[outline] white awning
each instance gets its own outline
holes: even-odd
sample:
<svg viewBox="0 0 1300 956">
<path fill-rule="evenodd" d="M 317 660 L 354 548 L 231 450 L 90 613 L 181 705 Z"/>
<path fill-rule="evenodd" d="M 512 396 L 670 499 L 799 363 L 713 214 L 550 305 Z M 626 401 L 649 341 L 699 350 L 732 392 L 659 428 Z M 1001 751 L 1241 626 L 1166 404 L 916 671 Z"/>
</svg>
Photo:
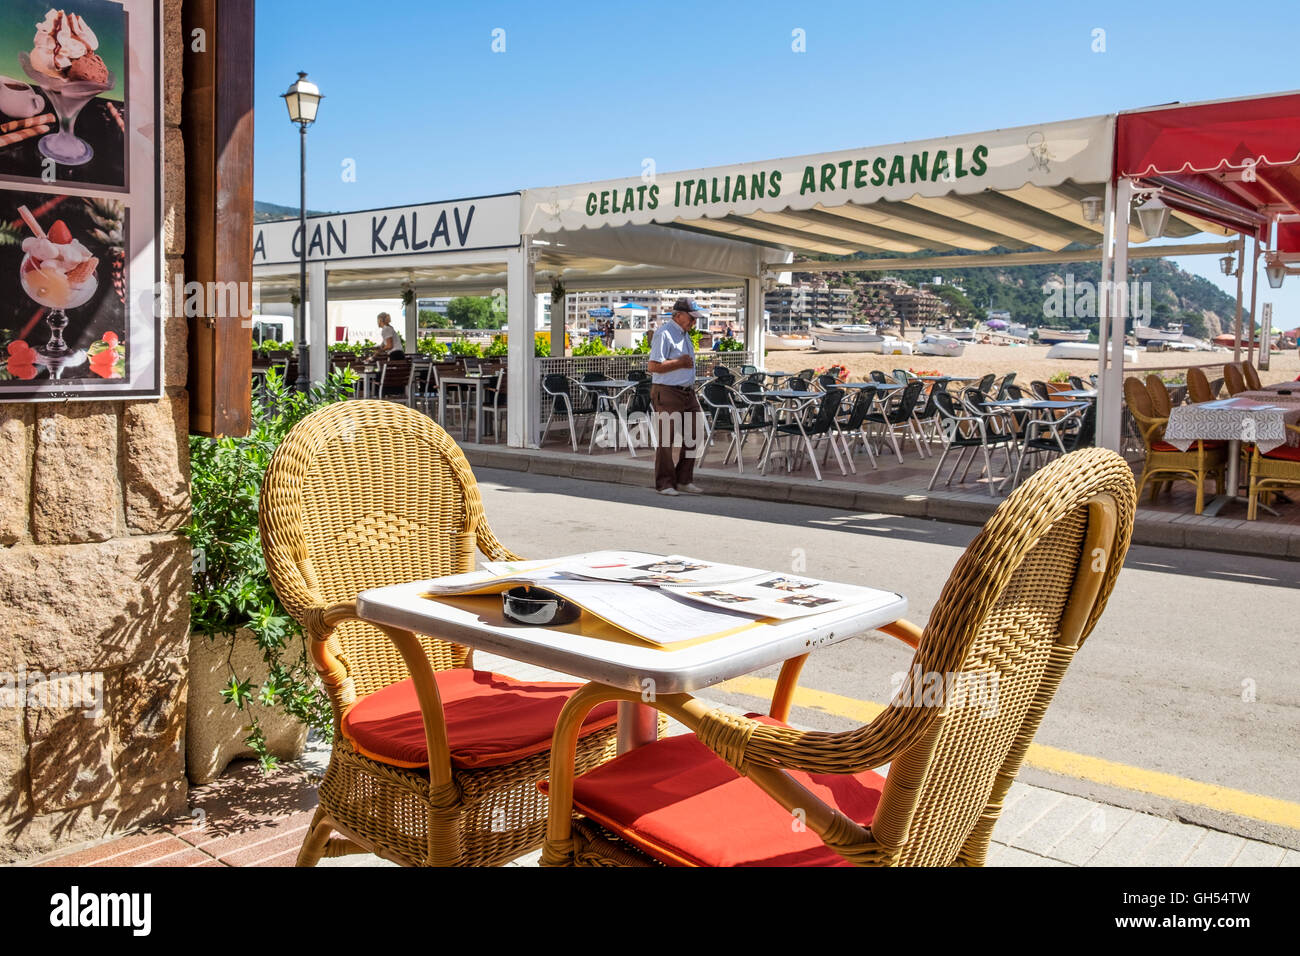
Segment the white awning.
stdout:
<svg viewBox="0 0 1300 956">
<path fill-rule="evenodd" d="M 1077 120 L 1013 128 L 915 142 L 615 180 L 527 190 L 523 195 L 521 233 L 531 235 L 614 226 L 659 223 L 801 253 L 847 255 L 862 251 L 900 253 L 1036 248 L 1059 251 L 1074 242 L 1093 246 L 1101 241 L 1101 226 L 1084 220 L 1079 200 L 1103 194 L 1113 162 L 1114 116 L 1105 115 Z M 1191 235 L 1200 230 L 1189 222 L 1171 222 L 1167 236 Z M 1139 243 L 1146 238 L 1134 225 L 1129 239 Z"/>
</svg>

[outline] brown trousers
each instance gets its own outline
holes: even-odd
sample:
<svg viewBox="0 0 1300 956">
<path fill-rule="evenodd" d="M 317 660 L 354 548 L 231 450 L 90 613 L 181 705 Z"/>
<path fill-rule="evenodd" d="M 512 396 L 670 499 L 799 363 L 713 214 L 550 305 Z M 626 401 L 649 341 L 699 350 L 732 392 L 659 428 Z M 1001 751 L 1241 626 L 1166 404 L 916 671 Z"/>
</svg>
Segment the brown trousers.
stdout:
<svg viewBox="0 0 1300 956">
<path fill-rule="evenodd" d="M 655 490 L 678 487 L 693 483 L 696 458 L 704 452 L 704 418 L 694 388 L 662 385 L 652 385 L 651 399 L 655 414 L 655 426 L 658 445 L 655 462 Z M 681 440 L 681 450 L 674 463 L 673 445 L 676 440 Z"/>
</svg>

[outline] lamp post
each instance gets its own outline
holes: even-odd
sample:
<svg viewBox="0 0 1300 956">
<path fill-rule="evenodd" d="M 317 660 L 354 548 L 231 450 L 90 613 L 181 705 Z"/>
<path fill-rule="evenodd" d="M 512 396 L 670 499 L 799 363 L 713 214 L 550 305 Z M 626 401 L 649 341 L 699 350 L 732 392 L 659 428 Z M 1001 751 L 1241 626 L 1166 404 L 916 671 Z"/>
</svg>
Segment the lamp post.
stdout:
<svg viewBox="0 0 1300 956">
<path fill-rule="evenodd" d="M 297 80 L 282 97 L 285 101 L 291 121 L 300 126 L 300 269 L 299 300 L 295 333 L 297 338 L 299 367 L 296 387 L 303 393 L 309 391 L 310 384 L 305 307 L 307 299 L 307 281 L 306 274 L 308 242 L 306 228 L 306 140 L 308 127 L 315 121 L 322 96 L 317 86 L 307 80 L 307 73 L 299 71 Z"/>
</svg>

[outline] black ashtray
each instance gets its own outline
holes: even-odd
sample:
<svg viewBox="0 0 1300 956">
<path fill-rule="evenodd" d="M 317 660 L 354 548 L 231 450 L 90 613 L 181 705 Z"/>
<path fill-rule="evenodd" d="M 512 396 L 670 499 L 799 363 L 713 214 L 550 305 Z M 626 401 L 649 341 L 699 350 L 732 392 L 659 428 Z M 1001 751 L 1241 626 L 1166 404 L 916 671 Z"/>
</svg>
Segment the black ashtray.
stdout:
<svg viewBox="0 0 1300 956">
<path fill-rule="evenodd" d="M 1293 390 L 1288 388 L 1289 389 L 1278 389 L 1276 394 L 1289 396 L 1289 395 L 1293 394 Z"/>
<path fill-rule="evenodd" d="M 556 593 L 538 587 L 518 586 L 502 593 L 503 613 L 507 619 L 523 625 L 544 626 L 567 624 L 577 620 L 581 612 L 580 608 Z"/>
</svg>

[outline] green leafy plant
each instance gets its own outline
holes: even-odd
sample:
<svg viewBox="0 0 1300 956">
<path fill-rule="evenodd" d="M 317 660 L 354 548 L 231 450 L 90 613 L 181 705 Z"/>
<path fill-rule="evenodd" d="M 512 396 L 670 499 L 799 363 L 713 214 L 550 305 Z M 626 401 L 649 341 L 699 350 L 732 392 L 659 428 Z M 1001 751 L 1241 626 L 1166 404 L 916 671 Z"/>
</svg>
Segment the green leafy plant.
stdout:
<svg viewBox="0 0 1300 956">
<path fill-rule="evenodd" d="M 498 335 L 493 337 L 492 341 L 483 352 L 484 357 L 496 358 L 497 357 L 506 357 L 508 354 L 508 345 L 507 338 L 503 335 Z"/>
<path fill-rule="evenodd" d="M 534 343 L 534 349 L 535 357 L 550 357 L 550 341 L 548 333 L 536 333 Z"/>
<path fill-rule="evenodd" d="M 249 733 L 246 740 L 266 773 L 277 767 L 251 703 L 276 707 L 327 738 L 333 732 L 329 701 L 318 686 L 302 630 L 278 600 L 266 572 L 258 528 L 258 508 L 263 478 L 274 452 L 293 426 L 316 408 L 351 397 L 356 377 L 349 368 L 332 372 L 328 380 L 304 394 L 285 384 L 276 370 L 267 373 L 264 390 L 253 399 L 251 432 L 245 437 L 213 439 L 190 437 L 192 517 L 186 529 L 194 554 L 193 589 L 190 593 L 191 626 L 195 633 L 233 643 L 236 632 L 243 627 L 253 633 L 267 668 L 268 678 L 260 684 L 232 668 L 222 697 L 247 717 Z"/>
<path fill-rule="evenodd" d="M 420 355 L 429 357 L 435 359 L 440 359 L 446 356 L 449 350 L 447 344 L 430 337 L 418 339 L 417 346 L 417 350 Z"/>
<path fill-rule="evenodd" d="M 1056 373 L 1050 377 L 1049 382 L 1054 383 L 1067 383 L 1069 380 L 1069 373 L 1064 371 Z"/>
<path fill-rule="evenodd" d="M 583 356 L 605 356 L 613 354 L 610 350 L 599 337 L 592 337 L 585 342 L 574 347 L 571 354 L 576 357 Z"/>
<path fill-rule="evenodd" d="M 720 352 L 735 351 L 744 351 L 743 343 L 732 337 L 728 336 L 720 340 L 716 345 L 715 350 Z"/>
<path fill-rule="evenodd" d="M 281 342 L 266 340 L 253 346 L 253 354 L 262 358 L 285 358 L 295 349 L 292 340 Z"/>
<path fill-rule="evenodd" d="M 458 356 L 482 357 L 482 348 L 477 342 L 471 342 L 464 338 L 459 338 L 451 341 L 448 345 L 448 350 L 451 355 Z"/>
</svg>

